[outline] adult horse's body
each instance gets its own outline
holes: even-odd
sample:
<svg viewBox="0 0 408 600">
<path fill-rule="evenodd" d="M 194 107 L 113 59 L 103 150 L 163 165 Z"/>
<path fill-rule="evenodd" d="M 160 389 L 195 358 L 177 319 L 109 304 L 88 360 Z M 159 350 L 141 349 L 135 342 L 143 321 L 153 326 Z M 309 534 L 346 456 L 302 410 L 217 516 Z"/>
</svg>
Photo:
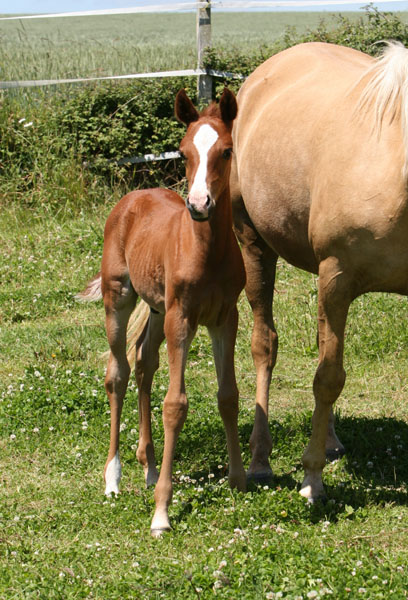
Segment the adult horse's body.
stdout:
<svg viewBox="0 0 408 600">
<path fill-rule="evenodd" d="M 189 190 L 186 202 L 174 192 L 162 189 L 135 191 L 125 196 L 112 211 L 106 222 L 101 274 L 94 279 L 80 296 L 84 299 L 96 299 L 100 288 L 103 297 L 106 314 L 106 328 L 110 349 L 105 385 L 111 408 L 111 431 L 110 446 L 105 468 L 106 494 L 117 493 L 121 474 L 119 451 L 120 417 L 130 371 L 126 353 L 126 330 L 129 319 L 139 295 L 151 308 L 150 316 L 136 336 L 136 376 L 139 394 L 139 442 L 137 456 L 144 469 L 147 486 L 157 482 L 155 493 L 156 508 L 151 527 L 152 534 L 156 536 L 169 529 L 168 507 L 172 496 L 172 467 L 176 441 L 187 414 L 187 401 L 184 380 L 184 371 L 189 347 L 199 324 L 206 325 L 211 335 L 218 382 L 218 405 L 225 426 L 230 464 L 229 479 L 231 487 L 245 489 L 246 483 L 238 439 L 238 390 L 236 385 L 233 358 L 238 319 L 236 301 L 245 283 L 245 273 L 241 254 L 233 232 L 229 185 L 232 146 L 231 131 L 237 108 L 234 95 L 225 89 L 218 106 L 214 103 L 200 115 L 182 90 L 176 97 L 176 116 L 189 127 L 179 149 L 186 155 Z M 160 477 L 156 468 L 150 420 L 150 395 L 153 376 L 159 365 L 158 351 L 165 336 L 169 359 L 170 382 L 163 406 L 163 416 L 165 439 Z"/>
<path fill-rule="evenodd" d="M 391 44 L 379 62 L 353 49 L 320 43 L 298 45 L 267 60 L 245 82 L 238 95 L 238 115 L 233 128 L 234 154 L 231 181 L 235 228 L 242 245 L 247 275 L 247 293 L 254 315 L 252 350 L 257 373 L 257 398 L 255 424 L 251 439 L 252 459 L 249 474 L 257 478 L 270 474 L 268 458 L 271 442 L 267 421 L 269 384 L 277 352 L 277 336 L 273 322 L 272 307 L 276 261 L 279 255 L 295 266 L 319 275 L 318 327 L 319 363 L 314 382 L 315 407 L 311 440 L 303 456 L 305 476 L 301 489 L 302 495 L 312 500 L 323 494 L 322 475 L 326 452 L 335 453 L 344 450 L 334 432 L 332 406 L 344 386 L 343 351 L 344 331 L 349 305 L 357 296 L 372 290 L 408 294 L 407 120 L 408 51 L 399 45 Z"/>
</svg>

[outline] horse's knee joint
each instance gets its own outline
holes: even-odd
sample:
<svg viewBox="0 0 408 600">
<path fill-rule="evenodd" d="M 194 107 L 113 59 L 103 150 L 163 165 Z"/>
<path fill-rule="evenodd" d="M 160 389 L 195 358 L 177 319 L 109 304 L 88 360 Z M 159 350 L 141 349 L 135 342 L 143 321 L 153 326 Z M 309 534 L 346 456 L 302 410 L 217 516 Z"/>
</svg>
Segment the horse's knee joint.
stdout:
<svg viewBox="0 0 408 600">
<path fill-rule="evenodd" d="M 341 392 L 345 383 L 346 375 L 345 370 L 341 367 L 333 365 L 327 365 L 321 364 L 318 368 L 314 380 L 313 387 L 315 395 L 318 395 L 321 399 L 326 400 L 331 403 L 335 401 Z"/>
<path fill-rule="evenodd" d="M 239 408 L 238 403 L 238 393 L 232 395 L 218 395 L 218 408 L 221 415 L 224 416 L 237 417 Z"/>
<path fill-rule="evenodd" d="M 105 389 L 108 394 L 111 394 L 120 389 L 126 388 L 128 383 L 130 372 L 130 368 L 128 364 L 126 369 L 125 367 L 121 372 L 110 373 L 108 372 L 105 379 Z"/>
<path fill-rule="evenodd" d="M 180 399 L 176 400 L 169 400 L 165 399 L 163 406 L 163 419 L 165 426 L 169 426 L 175 428 L 183 424 L 187 416 L 188 406 L 187 401 L 185 397 L 181 397 Z"/>
</svg>

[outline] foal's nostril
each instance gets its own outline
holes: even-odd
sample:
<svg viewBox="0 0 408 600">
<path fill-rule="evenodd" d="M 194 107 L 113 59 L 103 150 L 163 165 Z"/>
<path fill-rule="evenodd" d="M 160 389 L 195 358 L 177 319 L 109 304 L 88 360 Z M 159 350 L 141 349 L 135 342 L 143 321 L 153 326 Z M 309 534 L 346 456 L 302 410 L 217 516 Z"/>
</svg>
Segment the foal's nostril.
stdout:
<svg viewBox="0 0 408 600">
<path fill-rule="evenodd" d="M 209 208 L 211 203 L 211 199 L 209 195 L 207 195 L 207 198 L 205 208 L 209 209 L 207 208 Z"/>
</svg>

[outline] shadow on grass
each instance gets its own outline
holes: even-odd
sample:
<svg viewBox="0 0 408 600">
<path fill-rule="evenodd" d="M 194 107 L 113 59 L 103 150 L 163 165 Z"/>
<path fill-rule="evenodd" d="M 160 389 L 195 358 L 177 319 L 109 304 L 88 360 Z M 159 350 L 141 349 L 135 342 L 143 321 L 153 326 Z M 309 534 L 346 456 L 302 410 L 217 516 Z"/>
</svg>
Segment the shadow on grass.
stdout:
<svg viewBox="0 0 408 600">
<path fill-rule="evenodd" d="M 387 418 L 338 417 L 336 431 L 346 448 L 346 456 L 331 467 L 325 469 L 324 480 L 326 484 L 327 502 L 318 502 L 311 508 L 310 517 L 314 522 L 324 516 L 330 520 L 334 520 L 372 504 L 381 505 L 389 503 L 408 507 L 408 463 L 405 458 L 405 450 L 408 446 L 408 424 L 397 419 Z M 209 473 L 214 474 L 214 483 L 227 476 L 225 435 L 222 423 L 214 419 L 199 423 L 190 423 L 190 427 L 180 439 L 176 449 L 179 459 L 190 462 L 192 466 L 190 477 L 199 481 L 201 477 L 207 482 Z M 289 414 L 282 422 L 270 421 L 269 425 L 273 438 L 274 448 L 271 460 L 272 469 L 280 473 L 274 475 L 269 487 L 273 489 L 280 488 L 291 491 L 299 487 L 299 482 L 290 473 L 302 471 L 301 457 L 309 439 L 311 427 L 311 412 Z M 246 467 L 250 462 L 249 439 L 253 425 L 249 420 L 240 426 L 241 445 L 245 455 L 244 460 Z M 248 489 L 254 493 L 268 493 L 263 487 L 251 484 Z M 206 463 L 208 467 L 204 470 L 201 466 Z"/>
</svg>

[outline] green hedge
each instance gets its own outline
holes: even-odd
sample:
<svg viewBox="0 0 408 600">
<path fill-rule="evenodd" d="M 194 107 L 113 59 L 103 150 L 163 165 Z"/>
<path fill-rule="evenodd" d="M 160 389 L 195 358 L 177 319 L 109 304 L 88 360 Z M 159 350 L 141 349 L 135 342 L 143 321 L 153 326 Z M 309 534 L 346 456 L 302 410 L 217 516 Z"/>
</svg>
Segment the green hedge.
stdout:
<svg viewBox="0 0 408 600">
<path fill-rule="evenodd" d="M 0 99 L 0 166 L 2 173 L 0 188 L 3 198 L 26 204 L 46 202 L 50 205 L 68 200 L 82 203 L 91 197 L 96 200 L 101 197 L 101 190 L 142 185 L 172 184 L 183 176 L 182 161 L 164 161 L 135 166 L 117 164 L 117 159 L 128 156 L 162 152 L 177 149 L 184 128 L 173 117 L 174 98 L 179 88 L 185 87 L 192 99 L 196 100 L 196 78 L 169 78 L 164 80 L 101 83 L 94 85 L 62 87 L 50 90 L 23 92 L 4 92 Z M 334 27 L 322 21 L 317 29 L 300 35 L 293 29 L 288 29 L 279 42 L 272 45 L 255 48 L 252 53 L 241 53 L 238 48 L 214 47 L 206 53 L 206 67 L 249 75 L 262 62 L 278 51 L 301 42 L 317 40 L 350 46 L 375 55 L 381 50 L 380 40 L 396 39 L 408 46 L 408 26 L 395 14 L 381 12 L 370 6 L 360 18 L 351 20 L 340 15 Z M 227 82 L 236 91 L 241 82 L 216 80 L 216 95 Z"/>
</svg>

